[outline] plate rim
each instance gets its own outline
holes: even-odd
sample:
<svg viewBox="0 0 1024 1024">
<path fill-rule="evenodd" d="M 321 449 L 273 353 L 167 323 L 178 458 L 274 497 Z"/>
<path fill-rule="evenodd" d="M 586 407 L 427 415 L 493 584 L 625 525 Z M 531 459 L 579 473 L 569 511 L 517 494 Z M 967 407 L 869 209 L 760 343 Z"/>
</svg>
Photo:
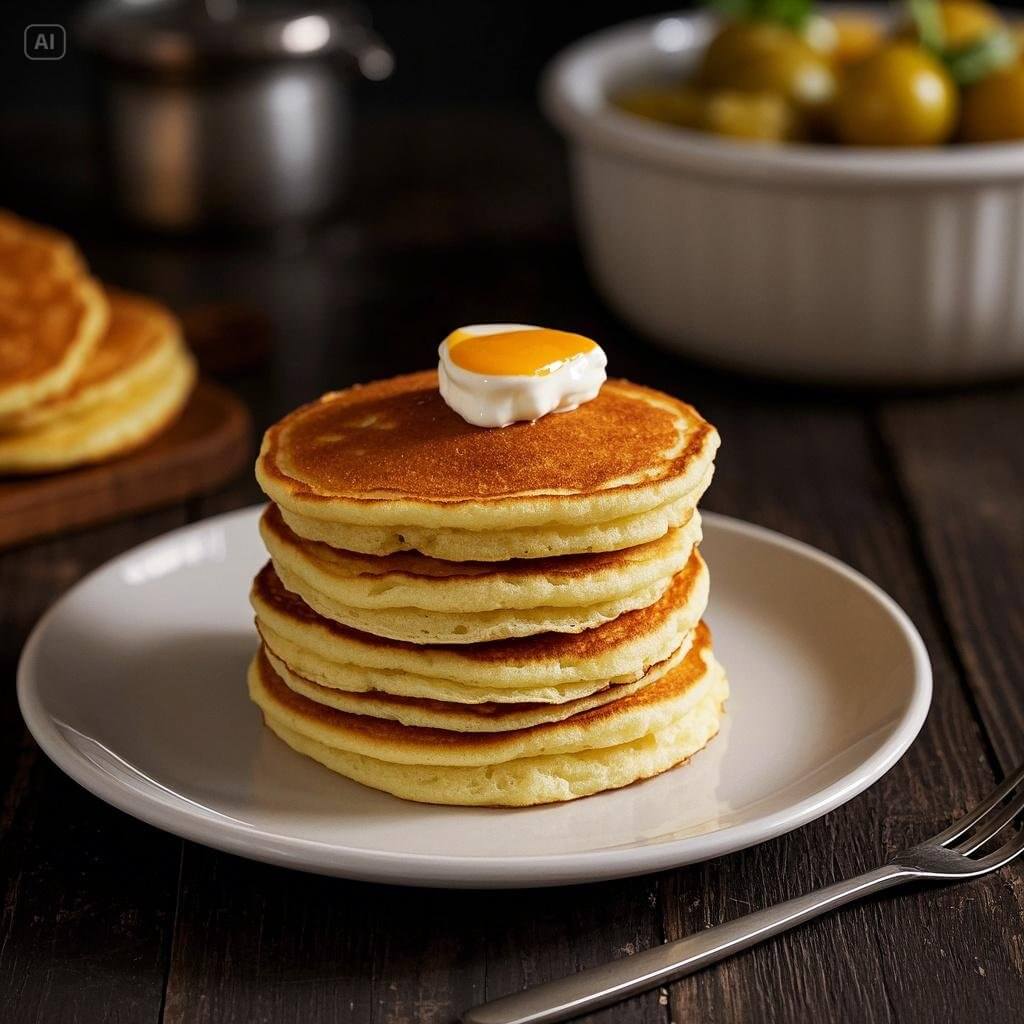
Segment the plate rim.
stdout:
<svg viewBox="0 0 1024 1024">
<path fill-rule="evenodd" d="M 265 506 L 261 503 L 196 521 L 167 532 L 110 558 L 73 585 L 38 619 L 22 651 L 17 668 L 17 693 L 20 712 L 31 735 L 54 764 L 94 796 L 139 820 L 185 839 L 249 859 L 310 872 L 363 881 L 442 888 L 518 888 L 587 883 L 647 874 L 704 861 L 756 845 L 796 829 L 852 800 L 894 767 L 918 735 L 930 707 L 933 686 L 931 665 L 922 637 L 906 612 L 877 584 L 836 557 L 776 531 L 722 513 L 701 512 L 705 525 L 784 548 L 844 577 L 878 603 L 895 622 L 911 653 L 913 669 L 910 701 L 891 735 L 865 760 L 826 787 L 778 811 L 710 832 L 639 846 L 577 852 L 502 857 L 372 851 L 272 832 L 231 820 L 212 808 L 201 811 L 166 802 L 98 768 L 66 739 L 42 703 L 34 675 L 38 656 L 51 625 L 77 591 L 111 566 L 200 529 L 257 517 Z"/>
</svg>

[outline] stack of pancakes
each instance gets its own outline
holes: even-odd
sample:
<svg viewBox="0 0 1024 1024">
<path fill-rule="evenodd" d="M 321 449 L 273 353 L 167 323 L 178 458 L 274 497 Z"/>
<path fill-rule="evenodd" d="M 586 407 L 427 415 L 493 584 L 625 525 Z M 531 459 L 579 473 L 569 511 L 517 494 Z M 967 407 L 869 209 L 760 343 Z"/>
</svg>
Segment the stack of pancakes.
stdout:
<svg viewBox="0 0 1024 1024">
<path fill-rule="evenodd" d="M 40 473 L 115 457 L 144 443 L 168 425 L 182 409 L 193 387 L 196 366 L 184 345 L 178 323 L 166 309 L 145 298 L 104 289 L 93 279 L 72 242 L 64 236 L 0 211 L 0 473 Z"/>
<path fill-rule="evenodd" d="M 252 597 L 261 644 L 249 672 L 249 691 L 269 727 L 291 747 L 347 777 L 407 799 L 444 804 L 523 806 L 572 799 L 648 778 L 686 760 L 717 733 L 728 688 L 702 620 L 710 578 L 697 546 L 702 536 L 697 502 L 711 479 L 718 435 L 688 404 L 623 381 L 608 381 L 597 398 L 572 411 L 498 429 L 471 427 L 444 404 L 433 373 L 419 373 L 333 393 L 292 413 L 266 432 L 256 474 L 271 501 L 260 526 L 271 560 L 256 577 Z"/>
</svg>

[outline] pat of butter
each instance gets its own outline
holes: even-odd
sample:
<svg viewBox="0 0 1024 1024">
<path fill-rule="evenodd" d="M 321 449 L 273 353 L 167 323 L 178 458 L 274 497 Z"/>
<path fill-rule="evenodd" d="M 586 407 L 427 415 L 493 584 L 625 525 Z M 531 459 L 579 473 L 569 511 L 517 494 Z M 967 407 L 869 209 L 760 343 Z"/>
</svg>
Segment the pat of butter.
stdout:
<svg viewBox="0 0 1024 1024">
<path fill-rule="evenodd" d="M 484 324 L 462 327 L 451 333 L 439 346 L 439 388 L 444 401 L 467 422 L 480 427 L 502 427 L 518 421 L 533 421 L 549 413 L 569 411 L 596 397 L 606 378 L 607 357 L 598 344 L 581 335 L 523 324 Z"/>
</svg>

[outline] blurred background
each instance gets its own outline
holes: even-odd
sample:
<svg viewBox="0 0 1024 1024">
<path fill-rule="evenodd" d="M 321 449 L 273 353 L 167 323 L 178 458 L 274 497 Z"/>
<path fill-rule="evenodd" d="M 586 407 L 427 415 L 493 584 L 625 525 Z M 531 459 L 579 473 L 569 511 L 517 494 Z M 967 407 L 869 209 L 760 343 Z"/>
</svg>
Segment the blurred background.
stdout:
<svg viewBox="0 0 1024 1024">
<path fill-rule="evenodd" d="M 558 190 L 548 197 L 549 215 L 568 213 L 556 134 L 544 124 L 537 106 L 537 82 L 542 67 L 558 50 L 585 33 L 630 18 L 664 10 L 666 4 L 607 0 L 582 5 L 545 3 L 538 0 L 498 2 L 450 0 L 427 4 L 406 0 L 373 0 L 360 6 L 397 56 L 395 71 L 386 81 L 372 82 L 351 78 L 356 138 L 353 145 L 354 191 L 344 213 L 362 222 L 386 220 L 390 212 L 381 202 L 395 182 L 424 181 L 441 170 L 451 192 L 458 188 L 452 177 L 486 191 L 488 174 L 513 180 L 529 167 L 536 190 Z M 27 215 L 56 217 L 72 231 L 95 220 L 109 191 L 99 179 L 92 136 L 97 87 L 96 68 L 71 29 L 87 3 L 76 0 L 41 0 L 5 5 L 0 13 L 0 145 L 10 158 L 1 161 L 0 182 L 6 202 Z M 67 55 L 60 61 L 44 62 L 24 59 L 24 26 L 52 22 L 69 28 Z M 286 2 L 278 8 L 300 12 L 314 5 Z M 423 232 L 430 232 L 431 210 L 420 210 Z M 453 154 L 450 136 L 457 133 L 462 142 Z M 486 122 L 492 113 L 501 116 L 501 122 Z"/>
<path fill-rule="evenodd" d="M 289 198 L 298 215 L 275 217 L 261 143 L 271 134 L 229 106 L 209 115 L 210 146 L 195 159 L 236 176 L 218 185 L 225 215 L 190 216 L 177 195 L 189 169 L 152 176 L 152 165 L 188 151 L 178 113 L 152 110 L 140 65 L 176 62 L 166 48 L 147 51 L 127 26 L 154 6 L 144 0 L 114 0 L 115 15 L 87 36 L 76 29 L 88 4 L 65 0 L 4 5 L 0 18 L 0 200 L 18 213 L 71 232 L 100 278 L 163 299 L 183 316 L 192 342 L 210 347 L 208 370 L 255 371 L 258 426 L 326 388 L 431 364 L 437 341 L 460 322 L 528 320 L 596 335 L 611 350 L 613 371 L 649 379 L 663 358 L 689 374 L 689 341 L 729 365 L 772 370 L 783 380 L 847 384 L 857 374 L 908 382 L 934 367 L 935 382 L 957 385 L 1002 376 L 1024 364 L 1024 294 L 1012 278 L 1014 240 L 1024 228 L 1024 157 L 1000 196 L 985 193 L 986 167 L 957 179 L 959 200 L 919 192 L 913 175 L 894 176 L 892 196 L 874 189 L 871 209 L 833 174 L 835 195 L 812 207 L 788 146 L 770 147 L 757 212 L 749 205 L 756 189 L 730 188 L 750 166 L 765 164 L 764 148 L 716 143 L 715 166 L 675 167 L 663 196 L 638 165 L 620 184 L 613 161 L 588 169 L 573 194 L 569 177 L 594 156 L 578 146 L 571 166 L 566 145 L 538 108 L 541 69 L 565 46 L 598 29 L 665 10 L 663 4 L 612 0 L 584 4 L 443 0 L 430 4 L 384 0 L 342 8 L 342 50 L 360 50 L 365 66 L 335 60 L 334 45 L 300 30 L 288 45 L 332 51 L 332 70 L 317 84 L 320 121 L 304 119 L 286 80 L 265 103 L 280 108 L 275 160 L 294 178 Z M 299 2 L 200 0 L 190 6 L 224 22 L 212 46 L 249 46 L 231 14 L 300 16 L 318 8 Z M 286 64 L 278 54 L 210 65 L 246 91 Z M 50 23 L 67 29 L 67 52 L 58 60 L 29 60 L 25 53 L 26 28 Z M 659 125 L 655 147 L 701 149 L 671 126 Z M 620 157 L 645 130 L 619 116 Z M 573 225 L 574 197 L 592 208 L 582 244 Z M 647 339 L 672 335 L 680 354 L 662 355 Z M 960 159 L 959 145 L 932 148 L 936 161 Z M 838 147 L 816 147 L 826 164 L 847 158 Z M 675 42 L 665 35 L 663 56 L 676 62 Z M 586 261 L 596 272 L 600 297 L 583 269 Z M 875 8 L 905 19 L 905 5 Z M 315 68 L 322 62 L 302 58 L 287 67 Z M 870 343 L 874 350 L 859 362 L 852 354 Z M 830 374 L 845 352 L 850 366 Z"/>
<path fill-rule="evenodd" d="M 428 108 L 439 106 L 478 108 L 492 104 L 522 109 L 535 107 L 536 77 L 545 62 L 565 45 L 589 31 L 631 18 L 693 6 L 634 0 L 597 0 L 584 4 L 555 4 L 534 0 L 437 0 L 429 4 L 408 0 L 371 0 L 362 4 L 379 33 L 401 57 L 396 75 L 384 86 L 367 90 L 364 97 L 367 112 L 407 107 Z M 1 16 L 4 21 L 1 110 L 22 113 L 40 112 L 69 117 L 85 112 L 87 67 L 80 50 L 73 45 L 59 67 L 42 68 L 23 59 L 22 25 L 51 22 L 69 25 L 86 4 L 79 0 L 23 0 L 5 4 Z"/>
<path fill-rule="evenodd" d="M 4 4 L 0 18 L 0 201 L 17 212 L 73 234 L 100 278 L 162 298 L 181 314 L 199 308 L 202 326 L 226 324 L 238 363 L 270 353 L 270 371 L 236 383 L 258 408 L 258 427 L 326 387 L 431 364 L 437 342 L 457 323 L 518 317 L 526 310 L 569 328 L 588 329 L 578 297 L 585 284 L 574 251 L 564 146 L 537 109 L 537 79 L 543 65 L 564 45 L 591 30 L 664 7 L 656 3 L 599 2 L 585 5 L 515 2 L 376 0 L 362 7 L 395 55 L 395 72 L 384 82 L 347 76 L 352 108 L 350 183 L 338 207 L 301 229 L 249 233 L 213 228 L 166 235 L 116 216 L 112 184 L 100 155 L 99 70 L 76 37 L 74 26 L 85 5 L 73 0 Z M 24 56 L 24 28 L 30 24 L 60 24 L 68 29 L 67 53 L 60 61 L 29 61 Z M 302 12 L 308 5 L 283 3 L 283 8 Z"/>
</svg>

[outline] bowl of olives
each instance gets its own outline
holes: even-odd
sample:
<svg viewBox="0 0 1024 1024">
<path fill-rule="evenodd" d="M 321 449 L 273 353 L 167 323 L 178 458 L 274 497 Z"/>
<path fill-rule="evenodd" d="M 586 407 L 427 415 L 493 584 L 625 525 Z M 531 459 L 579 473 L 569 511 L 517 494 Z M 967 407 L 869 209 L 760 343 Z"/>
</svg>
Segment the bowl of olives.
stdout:
<svg viewBox="0 0 1024 1024">
<path fill-rule="evenodd" d="M 600 291 L 624 319 L 657 341 L 690 355 L 747 371 L 827 383 L 920 385 L 962 383 L 1024 372 L 1024 34 L 994 8 L 976 0 L 913 0 L 904 6 L 814 6 L 810 0 L 721 0 L 729 13 L 707 10 L 627 23 L 583 39 L 558 55 L 546 72 L 541 92 L 545 109 L 569 141 L 576 211 L 586 259 Z"/>
</svg>

